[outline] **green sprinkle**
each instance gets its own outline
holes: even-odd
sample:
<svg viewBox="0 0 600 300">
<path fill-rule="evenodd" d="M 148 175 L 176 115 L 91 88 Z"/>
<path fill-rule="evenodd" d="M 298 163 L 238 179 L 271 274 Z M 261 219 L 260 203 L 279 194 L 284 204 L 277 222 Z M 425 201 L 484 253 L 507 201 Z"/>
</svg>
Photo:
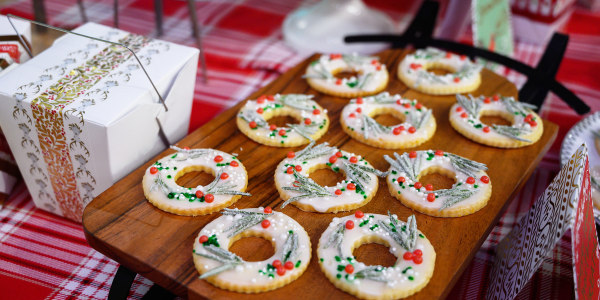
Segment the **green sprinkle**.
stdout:
<svg viewBox="0 0 600 300">
<path fill-rule="evenodd" d="M 295 265 L 296 268 L 300 267 L 301 263 L 301 259 L 300 261 L 299 259 Z"/>
<path fill-rule="evenodd" d="M 338 262 L 341 262 L 341 258 L 339 256 L 335 256 L 335 260 Z"/>
<path fill-rule="evenodd" d="M 322 258 L 320 258 L 320 262 L 323 262 L 325 260 Z"/>
<path fill-rule="evenodd" d="M 337 279 L 341 279 L 342 276 L 340 275 L 342 274 L 338 274 L 336 275 Z"/>
</svg>

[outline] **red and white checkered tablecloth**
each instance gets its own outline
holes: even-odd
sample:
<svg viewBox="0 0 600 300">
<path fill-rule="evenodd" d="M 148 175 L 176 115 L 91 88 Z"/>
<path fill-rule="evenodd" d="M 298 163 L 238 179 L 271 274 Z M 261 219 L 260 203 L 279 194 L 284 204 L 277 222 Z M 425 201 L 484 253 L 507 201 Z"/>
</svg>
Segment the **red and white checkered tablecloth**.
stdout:
<svg viewBox="0 0 600 300">
<path fill-rule="evenodd" d="M 115 262 L 92 249 L 87 245 L 80 225 L 35 208 L 24 185 L 20 183 L 7 201 L 5 208 L 0 211 L 0 299 L 105 299 L 118 266 Z M 310 4 L 316 1 L 244 0 L 196 2 L 196 11 L 203 28 L 203 40 L 208 66 L 208 84 L 202 84 L 199 72 L 195 91 L 190 130 L 195 129 L 266 84 L 305 58 L 293 52 L 282 43 L 281 24 L 286 15 L 300 5 Z M 542 116 L 562 126 L 557 141 L 524 188 L 515 198 L 449 296 L 458 299 L 484 297 L 486 278 L 491 266 L 493 248 L 531 206 L 535 198 L 542 192 L 559 170 L 558 149 L 566 131 L 581 118 L 554 95 L 550 95 L 541 110 Z M 578 95 L 596 111 L 600 109 L 600 29 L 600 15 L 577 9 L 565 29 L 571 38 L 565 57 L 557 78 Z M 566 234 L 517 298 L 522 299 L 564 299 L 573 297 L 570 234 Z M 156 36 L 152 0 L 120 0 L 119 4 L 121 29 L 149 36 Z M 160 38 L 194 47 L 186 1 L 165 1 L 164 35 Z M 74 27 L 82 21 L 74 0 L 46 0 L 49 24 L 64 27 Z M 85 7 L 90 21 L 112 26 L 112 0 L 86 0 Z M 385 0 L 364 1 L 388 13 L 396 21 L 406 23 L 417 6 Z M 535 66 L 543 50 L 537 46 L 517 42 L 515 58 Z M 31 0 L 22 0 L 0 8 L 2 14 L 11 13 L 33 19 Z M 130 298 L 137 299 L 144 295 L 152 283 L 138 275 L 130 292 Z M 513 72 L 504 72 L 505 76 L 521 87 L 525 78 Z"/>
</svg>

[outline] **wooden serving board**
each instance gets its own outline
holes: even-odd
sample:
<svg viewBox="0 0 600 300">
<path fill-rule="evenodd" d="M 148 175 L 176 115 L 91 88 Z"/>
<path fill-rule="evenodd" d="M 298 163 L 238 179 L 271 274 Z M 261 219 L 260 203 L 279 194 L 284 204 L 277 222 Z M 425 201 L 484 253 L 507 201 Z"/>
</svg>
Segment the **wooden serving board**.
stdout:
<svg viewBox="0 0 600 300">
<path fill-rule="evenodd" d="M 176 144 L 181 147 L 202 148 L 214 148 L 230 153 L 238 153 L 249 174 L 248 192 L 254 196 L 243 197 L 231 207 L 241 208 L 269 206 L 297 220 L 311 236 L 312 259 L 307 270 L 300 278 L 288 285 L 274 291 L 248 295 L 221 290 L 200 279 L 192 261 L 193 240 L 203 226 L 220 215 L 219 213 L 196 217 L 186 217 L 170 214 L 155 208 L 144 198 L 141 183 L 144 172 L 150 164 L 174 150 L 165 151 L 118 182 L 91 202 L 84 211 L 83 222 L 86 238 L 92 247 L 134 271 L 181 296 L 193 298 L 227 299 L 231 298 L 252 299 L 284 299 L 288 298 L 329 299 L 353 298 L 334 287 L 322 273 L 317 263 L 316 248 L 320 236 L 332 219 L 354 213 L 323 214 L 304 212 L 291 205 L 282 210 L 279 206 L 282 202 L 275 187 L 273 177 L 276 166 L 290 150 L 296 151 L 304 147 L 280 148 L 265 146 L 252 141 L 237 129 L 235 119 L 242 102 L 218 116 Z M 419 228 L 433 244 L 437 253 L 435 271 L 429 284 L 411 298 L 420 299 L 444 298 L 448 294 L 513 197 L 531 174 L 556 137 L 558 126 L 544 120 L 544 133 L 540 141 L 526 148 L 505 150 L 484 146 L 468 140 L 451 128 L 448 119 L 449 108 L 455 101 L 455 96 L 430 96 L 409 89 L 395 76 L 397 65 L 407 52 L 400 50 L 386 50 L 379 55 L 390 71 L 390 82 L 386 91 L 401 94 L 410 99 L 417 99 L 433 110 L 438 126 L 434 137 L 417 148 L 396 150 L 400 153 L 412 150 L 439 149 L 479 161 L 488 165 L 494 192 L 487 206 L 472 215 L 456 218 L 436 218 L 412 211 L 390 195 L 384 179 L 380 179 L 378 193 L 371 202 L 359 209 L 365 212 L 385 214 L 389 210 L 403 220 L 412 214 L 416 215 Z M 331 123 L 329 130 L 318 142 L 327 142 L 344 150 L 362 155 L 375 167 L 386 171 L 389 166 L 382 157 L 395 151 L 373 148 L 352 139 L 342 131 L 339 120 L 340 112 L 348 100 L 315 93 L 301 77 L 308 64 L 315 56 L 290 70 L 279 78 L 250 97 L 254 99 L 262 94 L 289 93 L 305 93 L 316 94 L 316 99 L 328 112 Z M 482 72 L 482 84 L 472 95 L 492 95 L 497 93 L 518 97 L 515 85 L 485 68 Z M 268 242 L 252 247 L 235 247 L 231 249 L 246 258 L 259 257 L 273 250 Z M 356 254 L 358 260 L 384 256 L 385 249 L 362 246 Z M 187 183 L 196 179 L 188 177 Z"/>
</svg>

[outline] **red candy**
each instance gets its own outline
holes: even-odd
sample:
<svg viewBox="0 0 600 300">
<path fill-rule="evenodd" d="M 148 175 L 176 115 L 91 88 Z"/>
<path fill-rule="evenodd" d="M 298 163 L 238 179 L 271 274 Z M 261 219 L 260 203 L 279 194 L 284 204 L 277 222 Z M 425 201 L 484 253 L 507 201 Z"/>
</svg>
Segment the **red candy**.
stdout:
<svg viewBox="0 0 600 300">
<path fill-rule="evenodd" d="M 411 134 L 416 132 L 416 128 L 411 126 L 408 130 L 409 134 L 410 132 Z"/>
<path fill-rule="evenodd" d="M 156 174 L 158 172 L 158 168 L 154 167 L 151 167 L 149 171 L 151 175 L 152 174 Z"/>
<path fill-rule="evenodd" d="M 460 82 L 461 79 L 458 77 L 456 77 L 452 80 L 456 83 Z"/>
<path fill-rule="evenodd" d="M 264 112 L 263 108 L 258 108 L 257 111 L 257 113 L 262 114 Z"/>
<path fill-rule="evenodd" d="M 420 189 L 422 187 L 422 183 L 418 182 L 415 182 L 414 186 L 416 189 Z"/>
<path fill-rule="evenodd" d="M 463 118 L 467 118 L 468 116 L 469 115 L 465 112 L 463 112 L 460 116 Z"/>
<path fill-rule="evenodd" d="M 361 113 L 362 111 L 362 110 L 360 107 L 356 109 L 356 112 Z"/>
<path fill-rule="evenodd" d="M 342 54 L 330 54 L 330 60 L 332 60 L 342 58 Z"/>
<path fill-rule="evenodd" d="M 436 198 L 434 193 L 429 193 L 427 196 L 427 201 L 432 202 L 434 202 Z"/>
<path fill-rule="evenodd" d="M 295 170 L 299 172 L 302 171 L 302 167 L 300 165 L 296 165 L 295 168 Z"/>
<path fill-rule="evenodd" d="M 405 103 L 404 106 L 406 108 L 410 108 L 411 107 L 410 103 Z"/>
<path fill-rule="evenodd" d="M 537 126 L 537 122 L 533 121 L 530 121 L 529 123 L 531 127 L 533 127 Z"/>
<path fill-rule="evenodd" d="M 460 112 L 464 109 L 463 108 L 459 106 L 459 107 L 456 108 L 456 112 Z"/>
<path fill-rule="evenodd" d="M 249 127 L 253 129 L 257 127 L 257 123 L 254 121 L 252 121 L 249 123 Z"/>
<path fill-rule="evenodd" d="M 206 235 L 202 235 L 201 237 L 200 235 L 199 242 L 202 243 L 206 242 L 208 241 L 208 237 Z"/>
<path fill-rule="evenodd" d="M 278 131 L 278 134 L 281 136 L 287 135 L 285 134 L 287 133 L 286 130 L 282 129 Z"/>
<path fill-rule="evenodd" d="M 202 198 L 204 195 L 205 194 L 201 191 L 199 190 L 195 192 L 195 196 L 198 198 Z"/>
<path fill-rule="evenodd" d="M 306 125 L 310 125 L 312 122 L 312 120 L 308 118 L 307 117 L 304 121 L 304 122 Z"/>
<path fill-rule="evenodd" d="M 288 270 L 292 270 L 294 268 L 294 264 L 290 261 L 289 261 L 284 264 L 284 268 Z"/>
<path fill-rule="evenodd" d="M 416 109 L 420 109 L 424 106 L 420 103 L 417 103 L 415 106 Z"/>
<path fill-rule="evenodd" d="M 358 161 L 357 157 L 354 156 L 352 157 L 348 160 L 352 163 L 357 163 Z"/>
<path fill-rule="evenodd" d="M 363 218 L 364 217 L 364 213 L 362 211 L 358 210 L 355 212 L 355 217 L 361 219 L 359 218 Z"/>
<path fill-rule="evenodd" d="M 354 272 L 354 267 L 352 265 L 348 264 L 349 265 L 346 265 L 345 269 L 346 273 L 351 274 Z"/>
<path fill-rule="evenodd" d="M 460 58 L 460 60 L 465 60 L 466 59 L 466 55 L 461 55 Z"/>
<path fill-rule="evenodd" d="M 349 118 L 355 118 L 356 117 L 355 113 L 350 113 L 349 116 Z"/>
<path fill-rule="evenodd" d="M 320 114 L 320 110 L 318 109 L 314 109 L 313 111 L 313 115 L 319 115 Z"/>
<path fill-rule="evenodd" d="M 418 249 L 412 252 L 417 256 L 422 256 L 422 250 Z"/>
<path fill-rule="evenodd" d="M 236 161 L 231 161 L 230 164 L 230 166 L 234 167 L 238 167 L 239 165 L 240 164 Z"/>
<path fill-rule="evenodd" d="M 230 176 L 226 173 L 222 173 L 220 177 L 223 181 L 224 180 L 228 178 Z"/>
<path fill-rule="evenodd" d="M 277 267 L 277 273 L 280 277 L 281 276 L 285 275 L 286 271 L 283 267 L 279 267 L 278 269 Z"/>
<path fill-rule="evenodd" d="M 415 158 L 417 157 L 417 153 L 416 151 L 412 151 L 410 152 L 409 153 L 409 158 Z"/>
<path fill-rule="evenodd" d="M 485 97 L 484 102 L 484 103 L 488 104 L 492 102 L 491 101 L 489 97 Z"/>
<path fill-rule="evenodd" d="M 274 260 L 272 264 L 274 266 L 272 267 L 279 268 L 282 266 L 282 262 L 279 260 Z"/>
<path fill-rule="evenodd" d="M 336 189 L 335 192 L 336 195 L 341 195 L 342 193 L 343 192 L 339 189 Z"/>
<path fill-rule="evenodd" d="M 453 55 L 449 52 L 447 52 L 445 57 L 447 58 L 451 58 L 452 56 Z"/>
<path fill-rule="evenodd" d="M 342 79 L 337 79 L 335 83 L 337 85 L 341 85 L 342 83 Z"/>
<path fill-rule="evenodd" d="M 270 226 L 270 221 L 266 219 L 261 222 L 261 226 L 266 229 L 267 228 Z"/>
<path fill-rule="evenodd" d="M 261 95 L 261 96 L 257 98 L 257 102 L 260 104 L 264 103 L 266 99 L 266 96 L 265 95 Z"/>
<path fill-rule="evenodd" d="M 411 252 L 405 252 L 403 256 L 404 259 L 407 260 L 412 260 L 414 256 L 415 255 Z"/>
<path fill-rule="evenodd" d="M 405 182 L 405 178 L 404 177 L 400 177 L 396 180 L 399 182 Z"/>
<path fill-rule="evenodd" d="M 333 164 L 334 163 L 337 161 L 337 157 L 336 156 L 332 156 L 329 158 L 329 162 Z"/>
<path fill-rule="evenodd" d="M 339 158 L 341 158 L 343 155 L 341 151 L 338 151 L 338 153 L 337 151 L 335 155 Z"/>
<path fill-rule="evenodd" d="M 416 264 L 421 264 L 423 262 L 423 258 L 420 256 L 416 256 L 413 258 L 413 262 Z"/>
<path fill-rule="evenodd" d="M 397 128 L 394 128 L 392 132 L 393 132 L 394 135 L 398 135 L 400 134 L 402 130 L 401 131 L 400 127 L 395 127 Z"/>
<path fill-rule="evenodd" d="M 482 129 L 484 133 L 489 133 L 491 129 L 489 129 L 491 128 L 487 126 Z"/>
<path fill-rule="evenodd" d="M 470 184 L 474 184 L 475 183 L 475 179 L 472 177 L 468 177 L 466 181 L 466 183 Z"/>
<path fill-rule="evenodd" d="M 291 152 L 288 152 L 287 157 L 290 158 L 290 159 L 295 157 L 295 153 L 293 151 L 289 151 Z"/>
<path fill-rule="evenodd" d="M 205 201 L 208 203 L 212 203 L 214 200 L 214 195 L 210 194 L 206 194 L 205 197 Z"/>
<path fill-rule="evenodd" d="M 350 230 L 354 228 L 354 222 L 351 220 L 347 220 L 349 221 L 346 221 L 345 225 L 346 229 Z"/>
<path fill-rule="evenodd" d="M 269 206 L 268 206 L 264 208 L 264 213 L 270 214 L 271 212 L 272 214 L 272 208 Z"/>
<path fill-rule="evenodd" d="M 277 126 L 278 125 L 272 124 L 269 126 L 269 128 L 271 131 L 276 130 Z"/>
<path fill-rule="evenodd" d="M 500 98 L 501 97 L 497 94 L 493 96 L 493 100 L 496 101 L 498 101 Z"/>
<path fill-rule="evenodd" d="M 488 184 L 490 180 L 488 176 L 482 176 L 480 179 L 482 183 Z"/>
<path fill-rule="evenodd" d="M 436 150 L 435 153 L 436 156 L 443 156 L 444 154 L 445 153 L 441 150 Z"/>
<path fill-rule="evenodd" d="M 215 156 L 214 160 L 215 162 L 219 162 L 223 161 L 223 157 L 219 155 Z"/>
<path fill-rule="evenodd" d="M 289 174 L 293 174 L 293 169 L 294 171 L 293 166 L 292 168 L 291 166 L 287 168 L 286 173 Z"/>
<path fill-rule="evenodd" d="M 347 189 L 350 190 L 355 190 L 356 188 L 355 184 L 351 183 L 348 183 L 347 185 Z"/>
<path fill-rule="evenodd" d="M 273 95 L 267 95 L 266 98 L 270 101 L 274 101 L 275 99 Z"/>
<path fill-rule="evenodd" d="M 426 184 L 425 187 L 427 191 L 433 191 L 433 185 L 431 184 Z"/>
<path fill-rule="evenodd" d="M 359 104 L 363 104 L 363 98 L 362 97 L 358 97 L 356 100 L 356 103 Z"/>
</svg>

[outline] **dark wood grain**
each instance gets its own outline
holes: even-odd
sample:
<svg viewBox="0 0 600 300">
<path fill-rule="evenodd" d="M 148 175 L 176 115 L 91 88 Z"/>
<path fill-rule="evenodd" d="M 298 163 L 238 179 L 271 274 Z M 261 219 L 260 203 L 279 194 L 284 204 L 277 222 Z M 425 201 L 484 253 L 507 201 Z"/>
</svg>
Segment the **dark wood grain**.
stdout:
<svg viewBox="0 0 600 300">
<path fill-rule="evenodd" d="M 91 246 L 109 257 L 179 295 L 195 298 L 226 299 L 230 298 L 249 299 L 319 298 L 326 299 L 352 298 L 351 296 L 335 288 L 320 271 L 315 255 L 319 237 L 333 218 L 353 213 L 321 214 L 304 212 L 291 205 L 282 210 L 278 207 L 282 202 L 274 186 L 273 174 L 275 167 L 285 156 L 288 151 L 302 148 L 277 148 L 260 145 L 247 138 L 236 128 L 235 115 L 243 102 L 221 114 L 176 144 L 182 147 L 213 148 L 232 153 L 237 153 L 249 172 L 248 191 L 254 196 L 241 198 L 233 207 L 243 208 L 269 205 L 297 220 L 309 233 L 313 247 L 313 258 L 306 273 L 290 284 L 277 290 L 260 294 L 246 295 L 221 290 L 199 279 L 192 261 L 192 243 L 199 230 L 206 224 L 220 215 L 219 213 L 197 217 L 182 217 L 160 211 L 146 201 L 142 192 L 141 179 L 146 168 L 157 159 L 173 151 L 167 150 L 133 172 L 107 190 L 90 203 L 84 212 L 83 221 L 86 237 Z M 487 164 L 493 185 L 493 194 L 487 206 L 474 214 L 458 218 L 435 218 L 410 210 L 390 195 L 384 179 L 380 181 L 376 198 L 360 209 L 365 212 L 385 214 L 389 210 L 405 220 L 410 214 L 416 214 L 419 228 L 431 241 L 437 253 L 436 265 L 433 277 L 429 284 L 411 298 L 418 299 L 432 299 L 445 297 L 488 235 L 509 202 L 531 174 L 556 137 L 557 125 L 544 120 L 544 133 L 540 141 L 533 145 L 519 149 L 504 150 L 480 145 L 465 138 L 452 129 L 448 120 L 448 110 L 455 101 L 454 96 L 429 96 L 410 90 L 395 77 L 395 70 L 405 51 L 390 50 L 380 53 L 381 60 L 393 71 L 387 91 L 417 99 L 432 109 L 439 126 L 433 138 L 419 147 L 404 150 L 440 149 L 470 158 Z M 340 128 L 339 113 L 348 100 L 319 94 L 312 90 L 301 77 L 308 62 L 305 61 L 253 95 L 281 93 L 309 93 L 317 95 L 316 100 L 327 109 L 331 122 L 329 132 L 317 142 L 328 142 L 344 150 L 361 154 L 378 169 L 385 170 L 389 167 L 382 156 L 394 151 L 374 148 L 351 139 Z M 517 97 L 517 91 L 514 84 L 488 70 L 483 70 L 481 87 L 473 95 L 500 93 Z M 366 247 L 357 251 L 360 256 L 381 253 L 381 247 Z"/>
</svg>

